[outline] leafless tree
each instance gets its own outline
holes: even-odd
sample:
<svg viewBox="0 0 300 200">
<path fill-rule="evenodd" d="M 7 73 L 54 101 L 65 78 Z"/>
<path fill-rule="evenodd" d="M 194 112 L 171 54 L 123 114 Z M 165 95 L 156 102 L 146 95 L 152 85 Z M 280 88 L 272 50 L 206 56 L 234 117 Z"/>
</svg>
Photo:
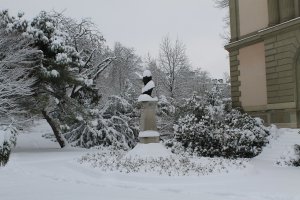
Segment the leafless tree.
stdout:
<svg viewBox="0 0 300 200">
<path fill-rule="evenodd" d="M 183 74 L 189 67 L 189 62 L 186 53 L 185 45 L 180 41 L 177 39 L 173 44 L 172 42 L 168 36 L 167 36 L 165 37 L 164 37 L 160 45 L 159 60 L 159 66 L 166 78 L 163 83 L 164 86 L 168 92 L 170 96 L 170 97 L 175 98 L 177 93 L 179 92 L 180 86 L 183 82 L 180 79 Z"/>
<path fill-rule="evenodd" d="M 229 9 L 229 0 L 214 0 L 215 4 L 216 7 L 222 9 L 227 9 L 228 11 L 226 15 L 223 19 L 224 23 L 224 31 L 225 32 L 221 33 L 221 38 L 224 39 L 224 40 L 226 44 L 229 43 L 230 39 L 230 32 L 229 28 L 230 26 Z"/>
<path fill-rule="evenodd" d="M 141 66 L 142 62 L 141 58 L 136 54 L 134 48 L 129 48 L 125 46 L 118 42 L 116 42 L 113 49 L 108 53 L 115 58 L 112 62 L 110 67 L 106 70 L 102 76 L 97 79 L 97 84 L 104 98 L 104 102 L 106 98 L 112 95 L 119 95 L 123 96 L 129 89 L 136 90 L 140 88 L 140 84 L 138 74 L 141 70 Z M 135 91 L 139 93 L 141 91 Z"/>
<path fill-rule="evenodd" d="M 229 0 L 214 0 L 216 7 L 220 8 L 224 8 L 229 7 Z"/>
</svg>

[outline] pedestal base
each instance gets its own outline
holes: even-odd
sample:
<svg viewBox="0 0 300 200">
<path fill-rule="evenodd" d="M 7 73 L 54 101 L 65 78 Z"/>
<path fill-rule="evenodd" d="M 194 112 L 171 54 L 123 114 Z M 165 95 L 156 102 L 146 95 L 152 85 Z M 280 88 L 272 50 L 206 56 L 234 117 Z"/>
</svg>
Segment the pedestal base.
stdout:
<svg viewBox="0 0 300 200">
<path fill-rule="evenodd" d="M 140 143 L 144 144 L 155 143 L 159 143 L 160 134 L 157 132 L 156 117 L 156 113 L 157 101 L 142 101 L 141 104 L 141 113 L 140 128 L 139 139 Z"/>
<path fill-rule="evenodd" d="M 155 143 L 159 143 L 159 136 L 155 136 L 157 137 L 139 137 L 139 139 L 140 143 L 144 144 Z"/>
<path fill-rule="evenodd" d="M 146 130 L 148 131 L 143 131 L 139 133 L 139 139 L 140 143 L 144 144 L 155 143 L 159 143 L 160 137 L 160 136 L 159 132 L 151 130 Z"/>
</svg>

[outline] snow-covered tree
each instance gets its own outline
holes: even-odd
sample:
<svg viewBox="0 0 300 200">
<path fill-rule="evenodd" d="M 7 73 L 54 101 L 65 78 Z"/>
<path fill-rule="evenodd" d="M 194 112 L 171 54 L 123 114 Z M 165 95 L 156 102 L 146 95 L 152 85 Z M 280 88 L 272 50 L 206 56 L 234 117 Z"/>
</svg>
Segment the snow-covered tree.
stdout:
<svg viewBox="0 0 300 200">
<path fill-rule="evenodd" d="M 19 14 L 17 18 L 9 16 L 8 11 L 1 11 L 0 14 L 0 166 L 6 164 L 9 158 L 11 148 L 16 144 L 16 136 L 18 129 L 23 127 L 27 121 L 28 113 L 25 106 L 28 102 L 33 92 L 32 88 L 36 81 L 36 78 L 32 76 L 33 69 L 34 69 L 40 66 L 42 58 L 42 52 L 32 47 L 33 44 L 31 40 L 27 39 L 22 36 L 22 30 L 26 25 L 25 21 L 22 18 L 23 14 Z M 17 31 L 11 32 L 14 28 Z"/>
<path fill-rule="evenodd" d="M 166 37 L 164 37 L 161 44 L 160 43 L 159 62 L 159 66 L 160 68 L 163 72 L 166 78 L 165 79 L 163 83 L 165 88 L 168 92 L 171 98 L 176 98 L 181 88 L 180 88 L 184 83 L 181 79 L 183 75 L 184 72 L 188 71 L 189 67 L 189 64 L 187 56 L 185 51 L 185 47 L 183 43 L 178 40 L 178 39 L 173 43 L 167 35 Z"/>
<path fill-rule="evenodd" d="M 92 117 L 84 119 L 78 117 L 79 123 L 74 124 L 69 127 L 64 127 L 66 130 L 65 137 L 72 145 L 77 146 L 88 148 L 96 146 L 109 146 L 111 145 L 121 149 L 127 150 L 134 147 L 137 142 L 138 130 L 139 130 L 137 121 L 138 115 L 137 109 L 130 104 L 127 100 L 122 97 L 118 96 L 110 96 L 104 105 L 90 110 L 90 113 Z M 78 134 L 79 131 L 82 134 Z"/>
<path fill-rule="evenodd" d="M 113 49 L 109 53 L 110 55 L 115 57 L 111 64 L 110 68 L 105 72 L 103 76 L 97 79 L 97 84 L 104 98 L 103 97 L 104 102 L 106 98 L 112 95 L 124 96 L 127 90 L 135 91 L 132 97 L 135 98 L 139 95 L 140 83 L 138 74 L 141 72 L 142 68 L 141 66 L 142 62 L 141 58 L 136 54 L 134 49 L 126 47 L 120 43 L 116 42 Z"/>
<path fill-rule="evenodd" d="M 7 11 L 0 12 L 0 125 L 15 123 L 15 118 L 23 116 L 26 113 L 20 104 L 26 102 L 27 97 L 33 94 L 32 87 L 35 84 L 36 80 L 32 75 L 33 69 L 40 66 L 42 57 L 42 52 L 32 47 L 32 42 L 22 36 L 20 32 L 10 33 L 10 26 L 19 27 L 23 20 L 19 19 L 13 19 L 9 16 Z M 10 23 L 6 26 L 4 21 L 9 21 Z M 23 16 L 19 14 L 20 18 Z"/>
<path fill-rule="evenodd" d="M 32 70 L 30 76 L 37 81 L 32 88 L 34 91 L 31 110 L 42 113 L 52 128 L 57 140 L 62 147 L 66 145 L 62 134 L 61 125 L 77 123 L 78 116 L 88 115 L 88 109 L 86 106 L 96 104 L 100 97 L 94 83 L 96 79 L 109 65 L 114 58 L 108 57 L 99 61 L 95 54 L 102 51 L 102 47 L 103 37 L 93 30 L 93 25 L 87 21 L 77 23 L 73 20 L 65 17 L 61 14 L 53 12 L 53 13 L 42 12 L 30 22 L 25 20 L 22 21 L 14 17 L 10 17 L 6 10 L 2 15 L 1 26 L 11 34 L 20 33 L 26 38 L 32 42 L 31 46 L 41 51 L 43 55 L 42 63 L 40 61 L 40 66 Z"/>
<path fill-rule="evenodd" d="M 175 119 L 175 113 L 176 109 L 175 105 L 170 102 L 166 96 L 162 95 L 161 95 L 159 96 L 158 97 L 158 102 L 157 107 L 158 105 L 157 114 L 157 127 L 160 133 L 161 138 L 167 138 L 171 136 L 169 135 L 173 135 L 173 127 Z"/>
<path fill-rule="evenodd" d="M 185 98 L 196 92 L 199 95 L 204 95 L 206 91 L 211 89 L 212 85 L 211 79 L 208 73 L 200 69 L 192 69 L 189 64 L 184 45 L 177 39 L 174 44 L 169 37 L 165 37 L 162 42 L 161 46 L 159 59 L 157 60 L 149 55 L 146 59 L 146 68 L 151 70 L 156 86 L 154 93 L 159 97 L 158 106 L 159 119 L 158 124 L 159 131 L 162 131 L 164 136 L 172 135 L 175 118 L 176 108 L 181 105 Z M 167 107 L 170 112 L 164 112 Z"/>
</svg>

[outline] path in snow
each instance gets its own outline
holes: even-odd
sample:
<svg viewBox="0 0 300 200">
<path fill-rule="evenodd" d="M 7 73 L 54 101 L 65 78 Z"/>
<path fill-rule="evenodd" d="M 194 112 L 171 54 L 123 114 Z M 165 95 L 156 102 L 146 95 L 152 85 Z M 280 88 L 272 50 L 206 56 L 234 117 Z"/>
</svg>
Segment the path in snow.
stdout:
<svg viewBox="0 0 300 200">
<path fill-rule="evenodd" d="M 289 144 L 290 139 L 294 140 L 295 130 L 281 129 L 283 135 L 278 140 L 271 144 L 272 147 L 263 152 L 263 154 L 251 162 L 251 167 L 243 171 L 235 172 L 228 174 L 216 174 L 208 176 L 194 177 L 152 177 L 142 174 L 126 174 L 102 172 L 96 169 L 86 167 L 77 163 L 76 159 L 90 150 L 80 149 L 60 149 L 58 144 L 41 137 L 43 134 L 52 132 L 50 128 L 44 121 L 40 121 L 31 131 L 20 135 L 18 138 L 18 144 L 11 157 L 9 164 L 4 168 L 0 168 L 0 199 L 7 200 L 55 200 L 88 200 L 92 199 L 115 200 L 137 199 L 166 200 L 198 199 L 210 200 L 300 200 L 300 190 L 299 188 L 300 172 L 298 168 L 274 166 L 272 162 L 280 153 L 279 147 L 276 142 Z M 276 153 L 272 150 L 276 148 Z"/>
<path fill-rule="evenodd" d="M 297 129 L 278 129 L 278 131 L 274 136 L 275 138 L 266 146 L 261 154 L 254 159 L 268 161 L 274 163 L 282 156 L 293 146 L 296 144 L 300 145 L 300 137 L 299 130 Z"/>
</svg>

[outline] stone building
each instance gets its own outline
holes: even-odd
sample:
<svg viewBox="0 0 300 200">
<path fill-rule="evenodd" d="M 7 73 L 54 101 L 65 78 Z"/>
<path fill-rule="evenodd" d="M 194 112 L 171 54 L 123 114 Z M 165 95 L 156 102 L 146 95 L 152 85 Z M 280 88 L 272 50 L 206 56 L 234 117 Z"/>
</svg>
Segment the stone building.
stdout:
<svg viewBox="0 0 300 200">
<path fill-rule="evenodd" d="M 300 59 L 299 55 L 300 45 L 300 0 L 229 0 L 230 4 L 230 16 L 231 38 L 230 43 L 224 47 L 229 51 L 230 59 L 231 88 L 233 104 L 236 107 L 241 107 L 247 112 L 255 116 L 259 116 L 267 123 L 272 123 L 276 124 L 280 127 L 300 127 Z"/>
</svg>

